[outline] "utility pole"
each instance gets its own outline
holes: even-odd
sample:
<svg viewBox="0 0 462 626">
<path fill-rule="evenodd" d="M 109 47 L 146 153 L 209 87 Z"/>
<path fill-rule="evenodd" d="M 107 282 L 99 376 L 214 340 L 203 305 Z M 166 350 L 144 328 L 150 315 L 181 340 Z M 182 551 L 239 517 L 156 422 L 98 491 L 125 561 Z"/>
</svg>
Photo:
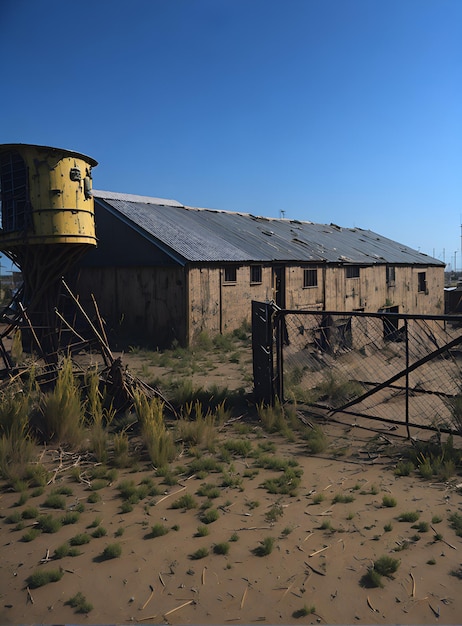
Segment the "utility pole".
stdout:
<svg viewBox="0 0 462 626">
<path fill-rule="evenodd" d="M 454 273 L 458 272 L 457 271 L 457 261 L 456 263 L 457 249 L 454 253 Z"/>
</svg>

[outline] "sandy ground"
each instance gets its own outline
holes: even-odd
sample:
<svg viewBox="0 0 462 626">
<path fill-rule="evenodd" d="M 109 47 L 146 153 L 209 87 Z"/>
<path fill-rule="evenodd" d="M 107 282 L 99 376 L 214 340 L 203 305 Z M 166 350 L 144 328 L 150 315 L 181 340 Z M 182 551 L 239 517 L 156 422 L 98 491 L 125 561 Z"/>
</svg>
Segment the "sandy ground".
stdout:
<svg viewBox="0 0 462 626">
<path fill-rule="evenodd" d="M 458 624 L 462 622 L 461 566 L 462 542 L 447 519 L 451 513 L 462 511 L 460 476 L 446 483 L 431 483 L 415 476 L 397 477 L 393 472 L 403 440 L 385 426 L 382 434 L 346 422 L 325 425 L 331 446 L 320 456 L 308 455 L 304 442 L 288 442 L 280 436 L 267 436 L 257 424 L 245 435 L 254 446 L 272 441 L 278 446 L 273 455 L 296 460 L 303 469 L 302 483 L 295 496 L 270 495 L 261 483 L 276 472 L 255 467 L 253 458 L 233 458 L 228 470 L 242 480 L 240 487 L 222 487 L 222 474 L 216 472 L 200 477 L 183 472 L 176 485 L 167 486 L 148 464 L 140 463 L 135 470 L 120 470 L 114 481 L 98 490 L 101 500 L 93 505 L 87 501 L 92 491 L 87 483 L 73 479 L 65 469 L 75 465 L 81 468 L 83 481 L 92 467 L 85 459 L 48 450 L 41 458 L 56 474 L 44 493 L 17 507 L 18 493 L 3 491 L 0 496 L 2 518 L 34 506 L 58 518 L 64 512 L 44 508 L 45 495 L 60 486 L 69 485 L 73 494 L 65 496 L 68 511 L 83 502 L 85 506 L 78 523 L 64 526 L 56 534 L 43 533 L 28 543 L 21 539 L 36 520 L 22 520 L 23 529 L 0 519 L 1 562 L 0 567 L 0 624 L 39 623 L 117 623 L 224 624 L 228 623 L 429 624 Z M 122 514 L 118 484 L 127 478 L 138 485 L 147 476 L 159 487 L 160 495 L 143 499 L 128 513 Z M 360 581 L 372 563 L 384 554 L 400 560 L 394 578 L 383 578 L 383 588 L 365 588 Z M 201 504 L 207 499 L 196 494 L 201 484 L 219 485 L 220 493 L 211 506 L 219 511 L 219 519 L 208 525 L 209 535 L 197 537 Z M 80 532 L 92 533 L 95 518 L 108 533 L 80 547 L 80 556 L 53 559 L 54 549 Z M 27 579 L 35 570 L 62 569 L 62 579 L 28 591 Z M 400 513 L 418 510 L 420 522 L 428 522 L 429 531 L 417 532 L 412 523 L 397 521 Z M 78 613 L 66 602 L 79 591 L 94 608 L 88 615 Z M 170 507 L 183 494 L 192 494 L 199 504 L 197 509 L 179 510 Z M 104 561 L 100 558 L 105 545 L 119 541 L 123 549 L 120 557 Z M 274 550 L 264 557 L 253 552 L 268 536 L 274 539 Z M 151 528 L 162 523 L 169 533 L 153 538 Z M 216 554 L 213 546 L 228 541 L 229 554 Z M 235 426 L 227 426 L 221 436 L 236 439 Z M 199 548 L 206 548 L 209 554 L 201 559 L 190 558 Z M 181 457 L 172 465 L 186 468 L 192 458 Z M 383 506 L 384 495 L 396 498 L 396 507 Z M 332 502 L 339 494 L 353 497 L 351 503 Z M 275 505 L 280 514 L 269 519 Z"/>
</svg>

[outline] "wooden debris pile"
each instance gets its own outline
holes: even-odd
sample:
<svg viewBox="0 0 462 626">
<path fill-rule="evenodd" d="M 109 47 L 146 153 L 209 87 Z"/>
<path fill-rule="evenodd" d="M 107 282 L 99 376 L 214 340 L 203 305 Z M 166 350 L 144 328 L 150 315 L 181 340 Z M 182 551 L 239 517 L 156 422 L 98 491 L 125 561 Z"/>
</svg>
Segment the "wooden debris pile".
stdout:
<svg viewBox="0 0 462 626">
<path fill-rule="evenodd" d="M 112 406 L 118 411 L 125 411 L 133 405 L 136 393 L 141 393 L 150 398 L 158 397 L 163 401 L 167 409 L 175 413 L 174 409 L 159 391 L 132 374 L 123 363 L 121 357 L 115 357 L 110 348 L 103 321 L 95 299 L 92 297 L 94 308 L 93 319 L 89 316 L 66 282 L 61 279 L 62 290 L 57 304 L 63 305 L 60 311 L 56 305 L 49 324 L 38 328 L 32 324 L 27 314 L 27 309 L 22 303 L 23 291 L 19 289 L 10 304 L 0 313 L 0 356 L 3 362 L 3 369 L 0 369 L 0 388 L 29 379 L 33 369 L 34 379 L 41 388 L 45 390 L 52 388 L 57 379 L 64 358 L 71 358 L 76 379 L 84 378 L 86 372 L 96 370 L 99 377 L 101 390 L 112 399 Z M 51 351 L 44 350 L 44 345 L 53 347 Z"/>
</svg>

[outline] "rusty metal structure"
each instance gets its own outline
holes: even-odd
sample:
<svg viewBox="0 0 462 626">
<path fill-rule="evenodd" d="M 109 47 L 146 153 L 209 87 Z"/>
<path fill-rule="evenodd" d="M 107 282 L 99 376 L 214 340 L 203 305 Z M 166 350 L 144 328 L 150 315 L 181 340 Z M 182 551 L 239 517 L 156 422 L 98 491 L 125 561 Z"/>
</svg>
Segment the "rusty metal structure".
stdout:
<svg viewBox="0 0 462 626">
<path fill-rule="evenodd" d="M 21 144 L 0 145 L 1 222 L 0 250 L 20 268 L 23 278 L 23 287 L 10 308 L 9 319 L 12 324 L 23 326 L 30 347 L 34 346 L 41 356 L 48 359 L 59 350 L 62 337 L 57 330 L 55 310 L 60 297 L 61 281 L 89 247 L 96 245 L 93 198 L 91 192 L 92 168 L 98 164 L 95 160 L 80 154 L 51 147 Z"/>
<path fill-rule="evenodd" d="M 84 309 L 69 285 L 68 276 L 72 274 L 78 260 L 90 249 L 96 246 L 94 203 L 92 192 L 92 170 L 98 162 L 80 153 L 54 147 L 26 144 L 2 144 L 0 148 L 0 188 L 1 210 L 0 250 L 22 271 L 23 284 L 0 314 L 0 351 L 4 366 L 1 377 L 7 380 L 20 369 L 6 346 L 7 341 L 15 334 L 19 334 L 25 352 L 32 355 L 42 366 L 42 378 L 45 382 L 53 379 L 63 356 L 89 352 L 100 357 L 102 369 L 101 374 L 105 384 L 112 386 L 121 406 L 130 399 L 134 385 L 140 387 L 149 395 L 156 394 L 154 390 L 128 374 L 119 360 L 112 355 L 105 332 L 104 324 L 94 297 L 91 315 Z"/>
</svg>

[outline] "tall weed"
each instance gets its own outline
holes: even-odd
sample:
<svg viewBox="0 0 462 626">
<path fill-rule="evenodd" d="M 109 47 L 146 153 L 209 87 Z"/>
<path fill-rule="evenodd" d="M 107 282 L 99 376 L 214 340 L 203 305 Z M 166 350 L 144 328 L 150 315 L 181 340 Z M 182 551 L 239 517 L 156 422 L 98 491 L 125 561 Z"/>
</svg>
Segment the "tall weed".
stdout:
<svg viewBox="0 0 462 626">
<path fill-rule="evenodd" d="M 87 421 L 89 425 L 90 446 L 92 451 L 99 462 L 106 462 L 108 457 L 108 447 L 109 441 L 107 431 L 114 417 L 116 412 L 111 403 L 109 406 L 105 406 L 104 398 L 99 387 L 99 376 L 96 370 L 91 370 L 86 377 L 86 386 L 87 400 L 86 405 L 87 417 Z"/>
<path fill-rule="evenodd" d="M 164 404 L 157 396 L 149 400 L 143 393 L 136 393 L 134 398 L 135 402 L 135 409 L 140 425 L 141 435 L 149 456 L 152 462 L 155 467 L 163 467 L 173 460 L 176 452 L 172 434 L 166 428 L 163 414 Z"/>
<path fill-rule="evenodd" d="M 202 404 L 198 399 L 194 403 L 190 402 L 185 405 L 182 418 L 177 421 L 176 426 L 176 438 L 180 439 L 184 442 L 196 446 L 201 446 L 205 447 L 209 450 L 213 448 L 216 438 L 216 427 L 217 414 L 209 409 L 204 415 L 204 409 Z M 220 411 L 220 416 L 224 414 Z"/>
<path fill-rule="evenodd" d="M 283 405 L 277 397 L 274 406 L 266 405 L 260 403 L 257 407 L 257 413 L 265 430 L 270 433 L 280 433 L 288 436 L 291 432 Z"/>
<path fill-rule="evenodd" d="M 121 432 L 115 433 L 113 440 L 113 458 L 112 462 L 115 467 L 119 468 L 125 468 L 131 466 L 131 461 L 129 447 L 129 440 L 127 432 L 123 429 Z"/>
<path fill-rule="evenodd" d="M 26 465 L 33 457 L 35 450 L 35 446 L 30 434 L 29 424 L 30 398 L 20 390 L 10 386 L 0 397 L 0 473 L 5 478 L 11 478 L 16 477 L 26 470 Z"/>
<path fill-rule="evenodd" d="M 72 362 L 70 358 L 64 358 L 54 389 L 43 396 L 41 407 L 41 411 L 43 419 L 43 431 L 47 439 L 67 443 L 73 446 L 77 446 L 81 443 L 83 436 L 83 429 L 85 412 L 78 382 L 73 373 Z"/>
</svg>

